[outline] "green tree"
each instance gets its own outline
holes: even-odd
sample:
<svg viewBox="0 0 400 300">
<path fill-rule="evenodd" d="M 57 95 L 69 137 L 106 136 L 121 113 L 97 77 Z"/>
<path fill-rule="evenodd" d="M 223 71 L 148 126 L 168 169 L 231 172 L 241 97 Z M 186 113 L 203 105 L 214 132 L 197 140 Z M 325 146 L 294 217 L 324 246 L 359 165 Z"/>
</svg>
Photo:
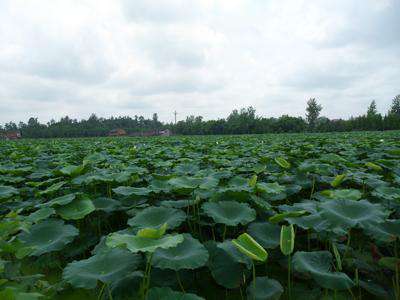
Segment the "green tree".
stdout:
<svg viewBox="0 0 400 300">
<path fill-rule="evenodd" d="M 375 100 L 372 100 L 372 101 L 369 107 L 368 106 L 367 114 L 367 118 L 372 117 L 377 115 L 377 109 Z"/>
<path fill-rule="evenodd" d="M 391 107 L 389 113 L 392 114 L 396 115 L 400 117 L 400 94 L 396 96 L 395 96 L 392 101 Z"/>
<path fill-rule="evenodd" d="M 315 129 L 316 121 L 317 120 L 322 109 L 322 105 L 318 104 L 315 98 L 310 98 L 307 103 L 306 114 L 306 118 L 310 129 L 313 130 Z"/>
</svg>

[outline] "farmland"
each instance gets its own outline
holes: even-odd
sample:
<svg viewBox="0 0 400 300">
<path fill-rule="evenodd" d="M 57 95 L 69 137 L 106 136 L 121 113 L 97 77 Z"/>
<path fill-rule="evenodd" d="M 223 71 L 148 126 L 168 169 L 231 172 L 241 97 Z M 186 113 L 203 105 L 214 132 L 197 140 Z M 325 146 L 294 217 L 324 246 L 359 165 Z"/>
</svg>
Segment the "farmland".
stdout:
<svg viewBox="0 0 400 300">
<path fill-rule="evenodd" d="M 0 141 L 0 299 L 245 299 L 395 299 L 399 299 L 400 175 L 400 132 L 262 135 L 152 138 L 114 138 Z"/>
</svg>

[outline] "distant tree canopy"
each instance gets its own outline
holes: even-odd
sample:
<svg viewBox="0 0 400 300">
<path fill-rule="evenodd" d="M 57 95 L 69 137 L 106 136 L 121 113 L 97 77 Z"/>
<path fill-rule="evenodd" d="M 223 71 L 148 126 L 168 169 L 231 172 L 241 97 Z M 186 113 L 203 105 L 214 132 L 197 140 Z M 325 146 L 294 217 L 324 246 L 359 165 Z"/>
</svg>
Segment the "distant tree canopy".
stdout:
<svg viewBox="0 0 400 300">
<path fill-rule="evenodd" d="M 390 109 L 387 114 L 383 116 L 377 112 L 376 101 L 372 101 L 364 115 L 353 117 L 347 120 L 341 119 L 331 120 L 320 115 L 322 107 L 314 97 L 308 100 L 306 108 L 306 118 L 283 115 L 279 118 L 258 116 L 254 107 L 248 107 L 232 111 L 226 119 L 204 120 L 202 116 L 189 116 L 184 120 L 175 123 L 163 123 L 158 120 L 158 116 L 155 112 L 150 120 L 136 114 L 133 118 L 129 116 L 104 118 L 100 118 L 93 114 L 86 120 L 71 119 L 68 115 L 57 121 L 51 120 L 46 124 L 40 123 L 37 118 L 32 117 L 25 123 L 21 121 L 18 125 L 12 122 L 7 123 L 0 127 L 0 133 L 10 131 L 20 130 L 22 136 L 26 138 L 84 137 L 106 136 L 111 130 L 119 128 L 123 129 L 128 133 L 149 131 L 154 130 L 169 129 L 176 134 L 188 135 L 235 134 L 274 133 L 315 131 L 320 132 L 374 130 L 400 130 L 400 94 L 393 99 Z"/>
</svg>

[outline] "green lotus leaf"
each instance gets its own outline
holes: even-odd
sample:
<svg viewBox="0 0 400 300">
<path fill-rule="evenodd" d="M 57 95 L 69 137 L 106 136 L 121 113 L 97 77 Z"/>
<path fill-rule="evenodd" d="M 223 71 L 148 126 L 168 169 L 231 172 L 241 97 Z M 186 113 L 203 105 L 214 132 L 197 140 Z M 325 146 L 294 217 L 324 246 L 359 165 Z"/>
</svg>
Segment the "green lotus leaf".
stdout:
<svg viewBox="0 0 400 300">
<path fill-rule="evenodd" d="M 238 249 L 232 242 L 232 240 L 225 240 L 224 242 L 218 243 L 217 242 L 217 247 L 225 251 L 225 253 L 229 255 L 234 261 L 246 265 L 246 267 L 250 269 L 252 265 L 252 261 L 250 257 L 242 252 L 238 250 Z"/>
<path fill-rule="evenodd" d="M 245 225 L 252 221 L 256 218 L 256 214 L 255 210 L 251 208 L 247 203 L 241 203 L 233 201 L 221 201 L 217 202 L 207 202 L 202 205 L 202 208 L 205 213 L 214 220 L 215 223 L 225 224 L 229 226 L 236 226 L 239 224 Z"/>
<path fill-rule="evenodd" d="M 166 249 L 157 249 L 154 253 L 152 259 L 152 265 L 158 268 L 163 269 L 171 269 L 177 271 L 183 269 L 195 269 L 203 266 L 207 263 L 209 256 L 207 249 L 196 239 L 195 239 L 189 234 L 183 234 L 184 240 L 175 247 Z"/>
<path fill-rule="evenodd" d="M 73 241 L 73 239 L 80 233 L 74 226 L 70 225 L 65 225 L 62 220 L 48 219 L 32 226 L 29 233 L 23 232 L 19 235 L 19 239 L 25 243 L 29 247 L 34 247 L 35 250 L 29 255 L 38 256 L 45 253 L 61 250 L 64 246 Z"/>
<path fill-rule="evenodd" d="M 380 166 L 372 162 L 367 162 L 366 161 L 365 166 L 375 171 L 379 171 L 378 172 L 383 170 L 384 169 Z"/>
<path fill-rule="evenodd" d="M 381 205 L 377 204 L 373 204 L 365 200 L 356 201 L 346 200 L 336 200 L 324 202 L 320 204 L 321 216 L 327 220 L 335 227 L 352 227 L 359 226 L 363 228 L 367 228 L 369 223 L 381 223 L 385 220 L 389 213 L 384 210 Z"/>
<path fill-rule="evenodd" d="M 372 195 L 387 200 L 400 200 L 400 188 L 385 186 L 378 186 L 372 193 Z"/>
<path fill-rule="evenodd" d="M 124 196 L 130 196 L 134 195 L 141 196 L 147 196 L 151 191 L 150 189 L 142 187 L 136 188 L 138 187 L 121 186 L 113 189 L 112 189 L 116 194 Z"/>
<path fill-rule="evenodd" d="M 321 251 L 307 252 L 299 251 L 294 254 L 293 259 L 293 264 L 294 268 L 297 272 L 304 273 L 309 273 L 314 280 L 321 286 L 325 288 L 336 290 L 341 290 L 348 289 L 354 286 L 354 282 L 344 273 L 340 272 L 331 272 L 332 258 L 332 254 L 327 251 Z"/>
<path fill-rule="evenodd" d="M 291 225 L 287 226 L 286 225 L 282 225 L 281 229 L 280 238 L 280 248 L 282 253 L 286 256 L 292 253 L 294 249 L 294 242 L 295 238 L 294 227 L 292 223 Z"/>
<path fill-rule="evenodd" d="M 254 188 L 256 186 L 257 182 L 257 177 L 258 179 L 257 175 L 253 175 L 251 179 L 249 179 L 248 183 L 250 187 Z"/>
<path fill-rule="evenodd" d="M 94 289 L 99 281 L 103 283 L 111 284 L 117 281 L 121 278 L 131 273 L 138 267 L 141 259 L 139 255 L 128 252 L 130 251 L 115 248 L 108 251 L 97 254 L 87 259 L 78 261 L 74 261 L 66 266 L 63 272 L 63 279 L 68 282 L 76 288 Z"/>
<path fill-rule="evenodd" d="M 270 223 L 278 223 L 286 219 L 287 218 L 295 218 L 300 217 L 306 214 L 308 214 L 308 211 L 304 210 L 300 210 L 296 211 L 292 210 L 294 211 L 289 211 L 277 214 L 276 214 L 268 219 Z"/>
<path fill-rule="evenodd" d="M 213 279 L 220 285 L 226 288 L 230 289 L 237 288 L 244 283 L 244 279 L 249 275 L 248 265 L 238 262 L 233 256 L 228 253 L 223 249 L 219 247 L 217 243 L 213 241 L 205 242 L 205 245 L 209 253 L 209 259 L 208 266 L 211 272 Z"/>
<path fill-rule="evenodd" d="M 280 232 L 281 228 L 278 225 L 267 222 L 254 222 L 249 225 L 248 230 L 249 234 L 263 247 L 272 249 L 277 247 L 280 243 Z"/>
<path fill-rule="evenodd" d="M 0 184 L 0 200 L 5 199 L 7 199 L 15 195 L 18 195 L 19 193 L 17 189 L 13 187 L 9 186 L 1 186 Z"/>
<path fill-rule="evenodd" d="M 280 166 L 285 169 L 289 169 L 291 165 L 290 164 L 287 160 L 282 157 L 276 157 L 275 160 L 276 163 Z"/>
<path fill-rule="evenodd" d="M 179 209 L 188 207 L 199 203 L 200 201 L 200 199 L 185 199 L 183 200 L 165 200 L 161 202 L 161 206 L 172 208 L 177 208 Z"/>
<path fill-rule="evenodd" d="M 158 228 L 145 228 L 141 229 L 137 232 L 137 236 L 142 237 L 150 238 L 154 238 L 156 239 L 160 238 L 164 235 L 166 231 L 168 226 L 167 223 L 164 223 L 163 225 Z"/>
<path fill-rule="evenodd" d="M 389 299 L 389 293 L 381 286 L 375 283 L 371 280 L 366 281 L 360 280 L 359 281 L 359 285 L 369 293 L 378 297 L 378 299 Z"/>
<path fill-rule="evenodd" d="M 61 174 L 66 175 L 72 177 L 74 177 L 81 174 L 83 172 L 84 168 L 84 166 L 82 165 L 77 166 L 73 165 L 69 165 L 59 170 Z"/>
<path fill-rule="evenodd" d="M 90 199 L 86 198 L 82 198 L 80 199 L 78 198 L 63 206 L 57 207 L 56 210 L 57 214 L 59 214 L 63 219 L 68 220 L 76 220 L 84 218 L 84 217 L 92 212 L 96 209 L 93 203 Z"/>
<path fill-rule="evenodd" d="M 243 253 L 252 259 L 258 261 L 264 262 L 268 258 L 268 254 L 265 249 L 254 240 L 251 236 L 246 233 L 242 233 L 237 239 L 232 240 L 232 243 L 237 247 L 239 251 Z"/>
<path fill-rule="evenodd" d="M 263 192 L 269 194 L 277 195 L 285 192 L 285 187 L 276 182 L 270 183 L 260 182 L 256 184 L 256 187 L 257 191 Z"/>
<path fill-rule="evenodd" d="M 67 194 L 63 196 L 58 197 L 51 200 L 44 205 L 48 206 L 61 206 L 66 205 L 70 203 L 76 198 L 76 194 L 72 193 L 71 194 Z"/>
<path fill-rule="evenodd" d="M 61 181 L 61 182 L 56 183 L 47 188 L 46 190 L 39 192 L 39 194 L 43 196 L 43 195 L 47 195 L 52 194 L 60 190 L 66 183 L 65 181 Z"/>
<path fill-rule="evenodd" d="M 385 222 L 381 223 L 372 223 L 374 222 L 369 223 L 365 229 L 368 234 L 373 236 L 373 238 L 379 241 L 384 242 L 393 242 L 397 239 L 395 238 L 400 238 L 400 220 L 386 220 Z"/>
<path fill-rule="evenodd" d="M 121 206 L 120 202 L 115 200 L 111 198 L 104 197 L 100 197 L 93 200 L 93 203 L 97 211 L 98 210 L 103 211 L 107 213 L 111 213 L 112 212 L 120 209 L 122 207 Z"/>
<path fill-rule="evenodd" d="M 247 289 L 247 299 L 262 300 L 278 300 L 281 296 L 284 290 L 281 284 L 277 280 L 266 277 L 255 277 L 255 285 L 253 281 L 249 285 Z"/>
<path fill-rule="evenodd" d="M 380 265 L 393 271 L 396 271 L 396 266 L 399 270 L 400 268 L 400 258 L 392 257 L 383 257 L 379 259 L 379 265 Z"/>
<path fill-rule="evenodd" d="M 194 294 L 190 293 L 185 293 L 174 291 L 171 288 L 165 287 L 162 288 L 156 287 L 149 289 L 146 300 L 204 300 L 204 298 L 202 298 Z"/>
<path fill-rule="evenodd" d="M 158 228 L 164 224 L 167 223 L 169 229 L 173 229 L 180 226 L 180 225 L 186 218 L 186 214 L 182 211 L 178 209 L 169 208 L 165 207 L 149 207 L 139 212 L 132 218 L 128 219 L 128 225 L 129 225 L 136 229 L 151 228 Z"/>
<path fill-rule="evenodd" d="M 330 183 L 333 188 L 334 186 L 334 188 L 339 186 L 345 179 L 346 178 L 346 174 L 340 174 L 336 176 L 335 177 L 331 182 L 332 183 Z"/>
<path fill-rule="evenodd" d="M 335 199 L 352 200 L 357 200 L 361 199 L 362 195 L 360 191 L 355 189 L 339 189 L 337 190 L 326 190 L 321 192 L 321 195 L 325 196 L 331 199 Z"/>
<path fill-rule="evenodd" d="M 40 209 L 39 209 L 28 216 L 27 216 L 26 220 L 33 223 L 36 223 L 42 220 L 46 219 L 55 213 L 55 210 L 52 208 L 48 207 L 44 207 Z"/>
<path fill-rule="evenodd" d="M 124 247 L 134 253 L 141 252 L 154 252 L 157 248 L 167 249 L 173 247 L 175 247 L 179 244 L 184 241 L 183 235 L 179 234 L 171 235 L 165 235 L 158 239 L 137 236 L 126 234 L 113 233 L 107 237 L 106 241 L 106 245 L 112 248 L 117 247 L 124 248 Z"/>
</svg>

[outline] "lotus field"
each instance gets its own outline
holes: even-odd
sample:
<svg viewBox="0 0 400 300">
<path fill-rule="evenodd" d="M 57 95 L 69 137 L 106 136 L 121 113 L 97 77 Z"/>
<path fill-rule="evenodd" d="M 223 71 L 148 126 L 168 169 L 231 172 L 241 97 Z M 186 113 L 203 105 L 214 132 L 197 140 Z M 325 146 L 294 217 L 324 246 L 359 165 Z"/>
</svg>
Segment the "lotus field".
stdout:
<svg viewBox="0 0 400 300">
<path fill-rule="evenodd" d="M 150 300 L 243 299 L 400 299 L 399 265 L 400 207 L 400 132 L 381 133 L 358 133 L 146 138 L 114 138 L 2 141 L 0 147 L 0 299 L 146 299 Z"/>
</svg>

